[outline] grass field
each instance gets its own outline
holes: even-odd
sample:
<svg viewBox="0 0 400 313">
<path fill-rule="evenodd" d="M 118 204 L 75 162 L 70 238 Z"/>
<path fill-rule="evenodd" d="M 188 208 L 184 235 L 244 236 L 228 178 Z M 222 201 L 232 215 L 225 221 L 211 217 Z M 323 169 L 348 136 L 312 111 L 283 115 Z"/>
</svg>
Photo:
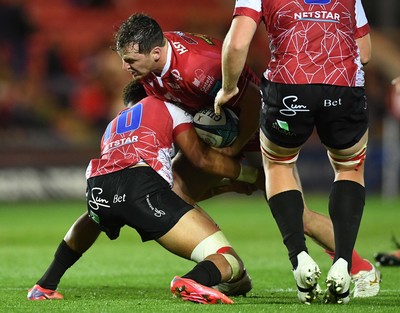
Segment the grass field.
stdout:
<svg viewBox="0 0 400 313">
<path fill-rule="evenodd" d="M 170 254 L 153 242 L 142 244 L 136 232 L 124 227 L 118 240 L 110 241 L 103 234 L 96 243 L 64 277 L 58 289 L 66 298 L 61 301 L 30 301 L 26 299 L 27 290 L 38 280 L 52 260 L 55 249 L 72 223 L 85 209 L 85 202 L 64 202 L 0 203 L 0 312 L 343 312 L 400 312 L 400 268 L 381 268 L 383 279 L 380 293 L 377 297 L 364 299 L 352 299 L 348 306 L 314 304 L 310 306 L 298 304 L 294 282 L 286 252 L 274 221 L 261 195 L 257 194 L 250 197 L 225 195 L 202 203 L 203 207 L 217 220 L 231 242 L 243 259 L 254 283 L 254 289 L 245 297 L 235 297 L 235 305 L 202 305 L 184 302 L 171 296 L 169 289 L 169 284 L 174 275 L 182 275 L 192 267 L 193 263 Z M 377 197 L 369 197 L 356 247 L 360 254 L 371 260 L 374 252 L 393 249 L 389 237 L 396 232 L 400 238 L 399 224 L 400 220 L 400 199 L 383 201 Z M 319 264 L 323 273 L 322 283 L 331 262 L 320 248 L 308 239 L 309 252 Z M 327 199 L 318 195 L 306 199 L 310 207 L 321 212 L 326 212 Z"/>
</svg>

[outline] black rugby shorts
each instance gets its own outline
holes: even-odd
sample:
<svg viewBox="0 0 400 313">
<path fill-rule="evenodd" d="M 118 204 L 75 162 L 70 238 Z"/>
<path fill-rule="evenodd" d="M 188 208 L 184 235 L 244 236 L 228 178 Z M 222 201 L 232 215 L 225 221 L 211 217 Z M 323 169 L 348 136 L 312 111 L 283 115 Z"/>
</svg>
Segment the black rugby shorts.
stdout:
<svg viewBox="0 0 400 313">
<path fill-rule="evenodd" d="M 328 147 L 336 149 L 346 149 L 357 143 L 367 130 L 369 125 L 367 101 L 364 88 L 358 87 L 350 87 L 316 84 L 297 85 L 274 83 L 263 78 L 261 84 L 263 102 L 261 116 L 261 129 L 266 137 L 277 145 L 288 148 L 294 148 L 303 145 L 311 135 L 315 127 L 322 143 Z"/>
<path fill-rule="evenodd" d="M 150 167 L 137 167 L 135 168 L 129 168 L 105 175 L 89 178 L 87 181 L 87 195 L 86 197 L 88 212 L 92 219 L 99 224 L 101 230 L 105 232 L 110 239 L 117 239 L 121 229 L 125 224 L 135 229 L 141 237 L 142 241 L 146 241 L 160 238 L 170 230 L 179 220 L 182 216 L 193 208 L 173 192 L 166 180 Z"/>
</svg>

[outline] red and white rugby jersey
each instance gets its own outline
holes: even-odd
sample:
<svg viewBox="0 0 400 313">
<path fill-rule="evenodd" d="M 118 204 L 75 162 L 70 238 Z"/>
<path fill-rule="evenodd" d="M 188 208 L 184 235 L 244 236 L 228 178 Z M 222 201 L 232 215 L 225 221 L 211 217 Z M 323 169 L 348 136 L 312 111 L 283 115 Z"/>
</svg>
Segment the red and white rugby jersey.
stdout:
<svg viewBox="0 0 400 313">
<path fill-rule="evenodd" d="M 133 106 L 133 107 L 122 110 L 109 124 L 102 138 L 101 145 L 101 159 L 91 159 L 86 172 L 86 178 L 107 174 L 118 171 L 144 161 L 155 170 L 172 185 L 173 180 L 171 166 L 171 161 L 174 151 L 173 143 L 175 136 L 193 126 L 192 121 L 193 117 L 175 105 L 163 101 L 153 96 L 149 96 Z"/>
<path fill-rule="evenodd" d="M 215 96 L 221 87 L 222 76 L 221 61 L 222 41 L 205 35 L 180 32 L 165 32 L 164 34 L 168 42 L 168 52 L 166 64 L 160 76 L 150 73 L 142 82 L 148 94 L 154 95 L 165 101 L 181 104 L 189 112 L 193 113 L 204 107 L 213 106 Z M 238 86 L 242 93 L 250 80 L 258 84 L 259 80 L 254 73 L 250 69 L 246 67 L 241 76 Z M 240 96 L 240 94 L 227 105 L 234 106 Z"/>
<path fill-rule="evenodd" d="M 262 21 L 264 22 L 268 33 L 271 56 L 270 62 L 264 74 L 267 79 L 274 82 L 290 84 L 310 84 L 314 83 L 345 86 L 364 86 L 364 74 L 359 56 L 359 52 L 355 39 L 365 36 L 370 31 L 367 19 L 360 0 L 236 0 L 234 15 L 242 15 L 250 17 L 258 24 Z"/>
</svg>

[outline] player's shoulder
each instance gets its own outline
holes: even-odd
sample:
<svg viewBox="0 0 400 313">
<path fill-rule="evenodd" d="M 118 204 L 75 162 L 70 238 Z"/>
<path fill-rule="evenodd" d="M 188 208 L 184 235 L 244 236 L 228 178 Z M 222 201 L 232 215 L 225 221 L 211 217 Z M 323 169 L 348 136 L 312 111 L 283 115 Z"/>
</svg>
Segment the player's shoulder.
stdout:
<svg viewBox="0 0 400 313">
<path fill-rule="evenodd" d="M 164 115 L 167 110 L 166 103 L 161 99 L 154 95 L 149 95 L 139 101 L 133 106 L 127 109 L 133 109 L 138 106 L 142 107 L 141 111 L 147 112 L 149 112 L 144 114 L 157 115 L 157 114 Z M 125 110 L 121 111 L 122 112 Z"/>
<path fill-rule="evenodd" d="M 173 117 L 177 116 L 178 117 L 187 116 L 188 114 L 184 109 L 179 106 L 179 104 L 174 104 L 170 102 L 168 102 L 154 95 L 150 95 L 143 99 L 139 102 L 137 104 L 141 103 L 144 107 L 153 112 L 157 112 L 157 111 L 161 113 L 163 111 L 168 111 L 171 116 Z"/>
<path fill-rule="evenodd" d="M 171 44 L 176 48 L 181 48 L 180 53 L 184 54 L 186 50 L 220 50 L 222 46 L 222 40 L 209 36 L 205 34 L 194 33 L 179 31 L 172 31 L 168 32 L 164 32 L 164 35 Z"/>
<path fill-rule="evenodd" d="M 150 103 L 164 102 L 163 100 L 159 98 L 155 95 L 147 95 L 146 97 L 139 101 L 141 103 L 147 105 L 152 104 Z"/>
<path fill-rule="evenodd" d="M 166 37 L 168 39 L 173 51 L 171 63 L 173 68 L 172 75 L 179 80 L 183 80 L 187 82 L 192 81 L 198 82 L 197 81 L 207 77 L 206 72 L 209 75 L 214 76 L 214 72 L 220 73 L 222 44 L 205 35 L 181 32 L 174 32 L 172 33 L 168 33 Z"/>
<path fill-rule="evenodd" d="M 193 119 L 192 115 L 186 111 L 177 104 L 175 104 L 168 102 L 164 102 L 167 109 L 168 110 L 171 117 L 175 122 L 184 123 L 191 123 Z"/>
<path fill-rule="evenodd" d="M 148 96 L 142 99 L 139 103 L 142 103 L 143 106 L 148 107 L 153 107 L 157 106 L 159 107 L 166 108 L 166 102 L 161 98 L 156 95 L 148 95 Z"/>
</svg>

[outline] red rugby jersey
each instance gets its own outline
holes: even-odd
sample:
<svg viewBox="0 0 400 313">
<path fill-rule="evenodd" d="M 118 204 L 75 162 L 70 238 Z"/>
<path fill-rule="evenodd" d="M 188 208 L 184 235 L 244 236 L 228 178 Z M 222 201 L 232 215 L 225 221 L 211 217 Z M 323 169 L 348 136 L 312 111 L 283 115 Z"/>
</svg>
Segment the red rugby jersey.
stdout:
<svg viewBox="0 0 400 313">
<path fill-rule="evenodd" d="M 151 73 L 141 82 L 145 88 L 147 93 L 158 97 L 163 100 L 180 104 L 189 112 L 193 113 L 204 107 L 213 106 L 215 96 L 221 87 L 222 76 L 221 65 L 221 61 L 222 41 L 205 35 L 181 32 L 178 31 L 174 32 L 165 32 L 164 34 L 168 42 L 168 54 L 166 64 L 160 76 Z M 240 94 L 230 101 L 227 105 L 234 106 L 245 90 L 249 80 L 258 84 L 259 80 L 251 69 L 246 67 L 242 74 L 238 84 Z"/>
<path fill-rule="evenodd" d="M 264 21 L 268 34 L 269 44 L 271 51 L 271 58 L 267 69 L 264 74 L 267 79 L 274 82 L 290 84 L 325 84 L 343 86 L 364 86 L 364 74 L 359 56 L 359 50 L 354 40 L 369 33 L 369 25 L 360 0 L 244 0 L 237 0 L 233 16 L 240 15 L 251 17 L 258 24 Z"/>
<path fill-rule="evenodd" d="M 172 185 L 173 177 L 172 179 L 171 160 L 174 154 L 174 148 L 173 144 L 175 136 L 181 132 L 193 126 L 192 121 L 192 116 L 187 113 L 175 105 L 163 101 L 153 96 L 149 96 L 130 108 L 122 110 L 109 124 L 101 140 L 101 157 L 98 159 L 92 159 L 89 164 L 86 173 L 87 178 L 111 173 L 134 165 L 140 162 L 145 162 L 155 170 Z"/>
</svg>

